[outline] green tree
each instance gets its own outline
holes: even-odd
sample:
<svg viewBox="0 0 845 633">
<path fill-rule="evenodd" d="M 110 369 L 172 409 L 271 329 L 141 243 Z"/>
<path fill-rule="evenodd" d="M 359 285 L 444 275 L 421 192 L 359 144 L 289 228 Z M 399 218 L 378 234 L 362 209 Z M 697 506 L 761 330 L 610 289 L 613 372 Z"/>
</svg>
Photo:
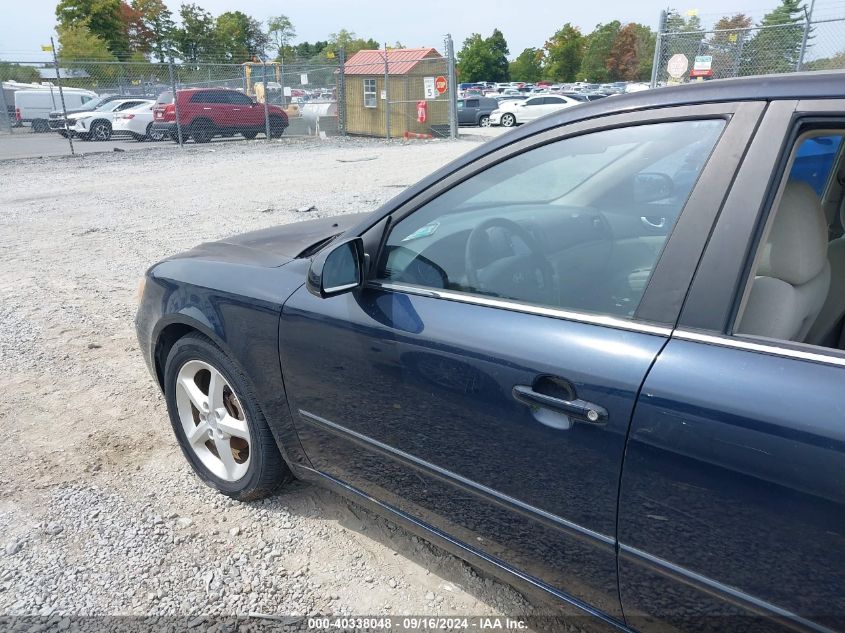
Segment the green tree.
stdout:
<svg viewBox="0 0 845 633">
<path fill-rule="evenodd" d="M 284 15 L 278 15 L 267 20 L 268 36 L 275 51 L 277 60 L 289 60 L 293 58 L 293 48 L 291 44 L 292 39 L 296 36 L 296 30 L 288 16 Z"/>
<path fill-rule="evenodd" d="M 571 82 L 575 81 L 583 61 L 586 41 L 579 28 L 567 22 L 544 45 L 545 52 L 543 74 L 548 79 L 556 81 Z"/>
<path fill-rule="evenodd" d="M 805 63 L 804 68 L 807 70 L 828 70 L 845 69 L 845 50 L 843 50 L 838 53 L 830 57 L 816 59 Z"/>
<path fill-rule="evenodd" d="M 749 37 L 749 29 L 752 24 L 752 19 L 744 14 L 738 13 L 731 16 L 724 16 L 715 23 L 713 35 L 708 39 L 704 53 L 712 56 L 712 68 L 714 78 L 720 78 L 736 76 L 740 70 L 743 51 Z"/>
<path fill-rule="evenodd" d="M 59 42 L 58 58 L 62 64 L 75 61 L 115 61 L 116 58 L 109 49 L 107 43 L 100 37 L 96 35 L 84 24 L 61 26 L 57 27 Z"/>
<path fill-rule="evenodd" d="M 462 82 L 489 81 L 504 81 L 508 79 L 509 67 L 507 60 L 508 48 L 503 35 L 498 29 L 494 29 L 493 33 L 486 39 L 476 32 L 465 40 L 462 47 L 457 56 L 458 73 Z"/>
<path fill-rule="evenodd" d="M 636 34 L 637 66 L 637 71 L 635 79 L 642 81 L 647 81 L 651 79 L 657 35 L 650 27 L 640 24 L 634 23 L 634 29 Z"/>
<path fill-rule="evenodd" d="M 612 48 L 621 28 L 621 22 L 613 21 L 607 24 L 600 24 L 587 36 L 583 60 L 579 74 L 581 80 L 600 83 L 609 81 L 610 75 L 607 65 L 607 61 L 611 54 Z"/>
<path fill-rule="evenodd" d="M 486 79 L 488 81 L 503 82 L 509 80 L 509 65 L 507 57 L 510 53 L 507 43 L 502 32 L 498 29 L 494 29 L 490 37 L 486 38 L 485 43 L 490 52 L 491 64 L 490 73 Z"/>
<path fill-rule="evenodd" d="M 240 11 L 222 13 L 215 21 L 214 36 L 219 48 L 219 54 L 227 61 L 242 63 L 256 57 L 263 58 L 269 45 L 269 38 L 263 31 L 258 21 Z"/>
<path fill-rule="evenodd" d="M 172 14 L 162 0 L 132 0 L 131 7 L 140 14 L 144 26 L 149 33 L 149 40 L 150 51 L 160 63 L 164 63 L 167 57 L 172 53 L 175 25 L 173 21 Z"/>
<path fill-rule="evenodd" d="M 542 65 L 543 51 L 536 48 L 525 48 L 516 59 L 509 64 L 509 76 L 515 80 L 527 82 L 536 82 L 542 78 L 543 69 Z"/>
<path fill-rule="evenodd" d="M 293 48 L 294 58 L 298 60 L 310 60 L 320 56 L 328 46 L 328 41 L 317 41 L 312 44 L 312 43 L 306 41 L 295 45 Z"/>
<path fill-rule="evenodd" d="M 373 50 L 380 49 L 381 45 L 376 41 L 371 38 L 367 39 L 360 38 L 353 32 L 341 28 L 337 33 L 331 33 L 323 55 L 337 57 L 341 49 L 344 50 L 347 59 L 356 53 L 361 50 Z"/>
<path fill-rule="evenodd" d="M 805 13 L 801 0 L 781 0 L 780 5 L 764 16 L 759 25 L 760 29 L 756 33 L 744 47 L 741 65 L 741 75 L 763 74 L 794 71 L 797 67 L 804 30 Z"/>
<path fill-rule="evenodd" d="M 216 45 L 214 25 L 214 20 L 210 13 L 195 4 L 183 4 L 180 8 L 181 27 L 174 30 L 173 37 L 179 56 L 183 61 L 194 62 L 211 59 L 216 55 Z"/>
<path fill-rule="evenodd" d="M 0 62 L 0 78 L 5 81 L 15 81 L 27 83 L 34 82 L 40 82 L 41 78 L 39 73 L 34 67 L 6 62 Z"/>
<path fill-rule="evenodd" d="M 103 41 L 111 54 L 120 59 L 127 58 L 130 53 L 130 47 L 125 25 L 121 17 L 121 0 L 59 0 L 56 9 L 56 16 L 58 21 L 57 30 L 75 26 L 87 28 L 91 34 Z"/>
</svg>

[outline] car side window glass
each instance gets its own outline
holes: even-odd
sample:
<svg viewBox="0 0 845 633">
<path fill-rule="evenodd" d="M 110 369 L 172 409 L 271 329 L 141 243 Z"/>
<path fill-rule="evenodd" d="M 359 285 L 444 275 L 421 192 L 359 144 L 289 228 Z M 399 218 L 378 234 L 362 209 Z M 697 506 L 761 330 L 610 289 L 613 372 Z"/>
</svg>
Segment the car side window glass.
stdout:
<svg viewBox="0 0 845 633">
<path fill-rule="evenodd" d="M 845 248 L 845 201 L 845 183 L 832 176 L 835 165 L 840 163 L 845 146 L 843 132 L 820 132 L 800 139 L 792 150 L 790 169 L 781 184 L 779 194 L 769 214 L 757 251 L 737 319 L 736 334 L 845 350 Z"/>
<path fill-rule="evenodd" d="M 249 97 L 245 95 L 238 92 L 229 92 L 227 94 L 229 102 L 233 104 L 244 105 L 251 105 L 252 101 Z"/>
<path fill-rule="evenodd" d="M 524 102 L 526 106 L 531 106 L 542 105 L 543 101 L 542 97 L 538 98 L 533 98 L 529 99 Z"/>
<path fill-rule="evenodd" d="M 200 92 L 194 93 L 191 97 L 190 102 L 195 103 L 200 103 L 207 102 L 206 93 Z"/>
<path fill-rule="evenodd" d="M 646 124 L 605 130 L 564 139 L 517 154 L 461 182 L 397 223 L 388 236 L 376 270 L 380 281 L 477 294 L 558 308 L 632 318 L 665 243 L 726 122 L 721 119 Z M 682 149 L 696 152 L 696 175 L 675 181 L 667 173 L 643 180 L 640 174 L 661 159 Z M 662 202 L 660 222 L 650 221 L 645 212 L 656 202 Z"/>
<path fill-rule="evenodd" d="M 466 103 L 466 107 L 469 108 L 474 108 L 479 107 L 479 100 L 477 99 L 468 99 Z"/>
</svg>

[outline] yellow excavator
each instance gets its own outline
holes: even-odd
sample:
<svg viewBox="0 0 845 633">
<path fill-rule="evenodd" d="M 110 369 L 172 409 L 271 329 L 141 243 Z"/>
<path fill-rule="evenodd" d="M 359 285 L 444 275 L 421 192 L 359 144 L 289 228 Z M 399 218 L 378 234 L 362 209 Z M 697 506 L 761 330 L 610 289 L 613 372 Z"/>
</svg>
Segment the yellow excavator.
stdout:
<svg viewBox="0 0 845 633">
<path fill-rule="evenodd" d="M 297 117 L 301 115 L 298 105 L 288 103 L 283 94 L 282 81 L 282 73 L 281 62 L 247 62 L 243 63 L 245 83 L 245 90 L 247 95 L 253 97 L 260 103 L 269 102 L 267 103 L 278 105 L 284 109 L 289 117 Z M 265 73 L 267 86 L 265 86 Z"/>
</svg>

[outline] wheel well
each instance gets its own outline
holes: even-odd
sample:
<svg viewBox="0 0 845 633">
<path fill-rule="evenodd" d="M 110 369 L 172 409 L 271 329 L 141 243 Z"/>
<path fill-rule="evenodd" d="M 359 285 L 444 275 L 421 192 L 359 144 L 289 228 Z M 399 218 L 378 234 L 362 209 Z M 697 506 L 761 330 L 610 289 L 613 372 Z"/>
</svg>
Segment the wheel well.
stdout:
<svg viewBox="0 0 845 633">
<path fill-rule="evenodd" d="M 181 338 L 194 332 L 200 332 L 197 329 L 185 324 L 179 323 L 174 323 L 164 328 L 157 339 L 154 354 L 154 360 L 156 377 L 161 388 L 164 389 L 164 366 L 171 349 L 176 342 Z"/>
</svg>

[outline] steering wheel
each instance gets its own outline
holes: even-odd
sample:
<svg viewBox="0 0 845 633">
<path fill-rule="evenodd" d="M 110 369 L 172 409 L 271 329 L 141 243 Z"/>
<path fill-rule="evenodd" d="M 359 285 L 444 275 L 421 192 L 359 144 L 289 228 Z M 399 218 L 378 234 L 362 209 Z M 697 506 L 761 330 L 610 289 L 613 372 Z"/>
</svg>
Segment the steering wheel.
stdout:
<svg viewBox="0 0 845 633">
<path fill-rule="evenodd" d="M 466 242 L 465 259 L 467 280 L 471 290 L 519 300 L 555 305 L 559 304 L 558 289 L 554 268 L 543 253 L 537 241 L 529 231 L 514 221 L 495 216 L 479 224 L 471 232 Z M 513 252 L 510 237 L 516 237 L 524 243 L 530 253 L 521 255 Z M 488 230 L 499 228 L 505 235 L 494 245 Z M 499 253 L 495 253 L 497 245 Z"/>
</svg>

